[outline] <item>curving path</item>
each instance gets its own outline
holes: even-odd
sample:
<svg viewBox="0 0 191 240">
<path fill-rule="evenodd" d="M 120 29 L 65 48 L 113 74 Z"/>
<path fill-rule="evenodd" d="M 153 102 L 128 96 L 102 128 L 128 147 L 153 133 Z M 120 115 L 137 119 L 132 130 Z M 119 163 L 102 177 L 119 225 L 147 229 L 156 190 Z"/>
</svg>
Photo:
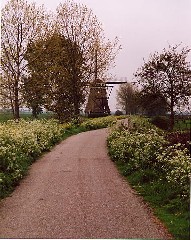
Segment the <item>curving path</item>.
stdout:
<svg viewBox="0 0 191 240">
<path fill-rule="evenodd" d="M 103 129 L 79 134 L 69 138 L 58 145 L 32 165 L 28 175 L 15 190 L 11 196 L 1 201 L 0 206 L 0 238 L 82 238 L 135 238 L 166 239 L 170 236 L 166 230 L 158 220 L 153 216 L 151 212 L 119 174 L 112 161 L 108 158 L 106 145 L 107 129 Z"/>
</svg>

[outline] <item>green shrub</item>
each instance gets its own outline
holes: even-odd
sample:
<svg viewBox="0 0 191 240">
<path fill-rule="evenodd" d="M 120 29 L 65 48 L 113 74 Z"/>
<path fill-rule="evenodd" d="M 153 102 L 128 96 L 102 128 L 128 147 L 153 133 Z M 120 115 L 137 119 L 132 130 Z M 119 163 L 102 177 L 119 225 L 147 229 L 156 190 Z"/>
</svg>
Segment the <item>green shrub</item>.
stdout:
<svg viewBox="0 0 191 240">
<path fill-rule="evenodd" d="M 151 119 L 151 123 L 158 127 L 159 128 L 163 130 L 168 130 L 170 129 L 170 125 L 171 123 L 169 118 L 165 116 L 156 116 Z"/>
<path fill-rule="evenodd" d="M 169 143 L 169 145 L 174 145 L 180 143 L 181 143 L 183 148 L 185 148 L 186 147 L 190 152 L 191 155 L 191 146 L 190 131 L 186 131 L 182 132 L 183 131 L 179 132 L 181 131 L 177 132 L 177 131 L 175 132 L 171 132 L 166 134 L 166 138 Z"/>
<path fill-rule="evenodd" d="M 123 115 L 123 112 L 120 110 L 116 110 L 115 115 L 115 116 L 119 116 Z"/>
</svg>

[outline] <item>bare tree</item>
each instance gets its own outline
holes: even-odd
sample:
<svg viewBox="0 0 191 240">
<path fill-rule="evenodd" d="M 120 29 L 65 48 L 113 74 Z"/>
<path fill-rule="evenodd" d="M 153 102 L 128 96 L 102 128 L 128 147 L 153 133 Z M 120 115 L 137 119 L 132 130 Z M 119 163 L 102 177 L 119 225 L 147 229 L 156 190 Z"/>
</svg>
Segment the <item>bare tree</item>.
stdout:
<svg viewBox="0 0 191 240">
<path fill-rule="evenodd" d="M 117 92 L 117 102 L 120 107 L 124 110 L 126 114 L 133 114 L 137 113 L 138 109 L 138 100 L 139 92 L 137 88 L 131 83 L 125 83 L 127 84 L 120 85 L 119 90 Z"/>
<path fill-rule="evenodd" d="M 173 47 L 169 45 L 169 49 L 164 49 L 162 53 L 155 52 L 157 53 L 151 55 L 149 60 L 143 64 L 142 68 L 138 69 L 135 75 L 137 78 L 138 82 L 142 87 L 142 92 L 150 94 L 150 93 L 157 94 L 161 96 L 168 101 L 165 102 L 169 105 L 169 107 L 171 114 L 171 128 L 173 128 L 174 123 L 175 107 L 186 104 L 187 104 L 191 95 L 191 68 L 190 63 L 186 59 L 188 55 L 191 50 L 187 47 L 183 47 L 183 48 L 179 50 L 179 44 Z"/>
<path fill-rule="evenodd" d="M 47 30 L 49 29 L 48 24 L 49 15 L 45 12 L 44 7 L 37 7 L 35 3 L 29 4 L 23 0 L 10 0 L 5 6 L 2 10 L 1 21 L 1 69 L 5 83 L 4 87 L 6 91 L 7 88 L 9 92 L 9 97 L 11 97 L 11 102 L 13 110 L 14 116 L 17 120 L 19 117 L 19 107 L 21 103 L 20 98 L 21 96 L 20 91 L 22 84 L 23 76 L 27 74 L 27 63 L 24 57 L 27 47 L 28 43 L 33 40 L 45 35 Z"/>
<path fill-rule="evenodd" d="M 105 78 L 107 76 L 107 72 L 110 67 L 113 67 L 115 58 L 120 48 L 119 43 L 117 37 L 114 41 L 106 40 L 102 27 L 96 16 L 93 14 L 92 10 L 87 8 L 85 5 L 76 3 L 72 1 L 67 1 L 64 3 L 59 5 L 57 9 L 57 28 L 61 35 L 73 42 L 77 45 L 80 46 L 80 50 L 83 56 L 85 65 L 84 68 L 84 80 L 88 82 L 96 78 L 101 79 Z"/>
</svg>

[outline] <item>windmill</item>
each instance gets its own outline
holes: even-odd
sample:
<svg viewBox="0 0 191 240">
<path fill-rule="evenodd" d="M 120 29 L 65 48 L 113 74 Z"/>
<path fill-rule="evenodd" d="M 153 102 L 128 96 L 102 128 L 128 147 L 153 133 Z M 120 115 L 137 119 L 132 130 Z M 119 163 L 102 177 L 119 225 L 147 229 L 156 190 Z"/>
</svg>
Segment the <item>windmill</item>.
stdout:
<svg viewBox="0 0 191 240">
<path fill-rule="evenodd" d="M 119 84 L 123 84 L 127 82 L 117 81 L 108 81 L 106 82 L 97 78 L 97 52 L 96 50 L 95 59 L 95 78 L 93 82 L 89 84 L 90 90 L 90 91 L 87 104 L 85 110 L 85 112 L 86 116 L 91 117 L 101 117 L 110 115 L 111 113 L 108 102 L 108 100 L 111 94 L 114 85 Z M 109 94 L 106 93 L 109 91 Z"/>
<path fill-rule="evenodd" d="M 90 85 L 90 91 L 87 104 L 85 110 L 85 114 L 89 117 L 100 117 L 107 116 L 111 114 L 108 102 L 108 100 L 111 94 L 114 85 L 119 84 L 124 84 L 127 82 L 119 81 L 110 81 L 106 82 L 98 79 L 99 80 L 93 80 L 95 81 L 91 84 Z"/>
</svg>

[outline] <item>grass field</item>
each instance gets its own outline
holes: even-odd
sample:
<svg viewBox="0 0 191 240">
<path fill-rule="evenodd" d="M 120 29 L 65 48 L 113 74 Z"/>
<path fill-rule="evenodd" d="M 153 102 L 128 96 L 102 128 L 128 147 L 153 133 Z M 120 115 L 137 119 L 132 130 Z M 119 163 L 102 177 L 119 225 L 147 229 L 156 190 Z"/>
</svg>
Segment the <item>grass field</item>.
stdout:
<svg viewBox="0 0 191 240">
<path fill-rule="evenodd" d="M 191 119 L 187 119 L 183 120 L 179 120 L 175 121 L 174 129 L 175 131 L 184 130 L 182 131 L 187 130 L 191 130 Z"/>
<path fill-rule="evenodd" d="M 5 122 L 9 120 L 13 120 L 13 117 L 12 113 L 4 113 L 0 112 L 0 123 L 3 122 Z M 52 114 L 50 113 L 43 113 L 38 115 L 38 119 L 48 119 L 52 117 Z M 29 119 L 33 118 L 32 114 L 30 113 L 25 113 L 21 112 L 20 114 L 20 118 L 25 119 Z"/>
</svg>

